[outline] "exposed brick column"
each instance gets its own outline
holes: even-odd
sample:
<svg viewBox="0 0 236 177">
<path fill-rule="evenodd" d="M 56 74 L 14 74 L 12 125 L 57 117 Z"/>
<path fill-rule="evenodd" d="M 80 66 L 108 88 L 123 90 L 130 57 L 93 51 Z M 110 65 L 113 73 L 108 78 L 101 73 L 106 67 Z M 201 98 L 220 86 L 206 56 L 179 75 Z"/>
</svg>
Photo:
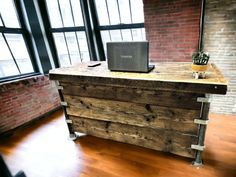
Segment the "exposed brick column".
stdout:
<svg viewBox="0 0 236 177">
<path fill-rule="evenodd" d="M 198 50 L 199 27 L 200 19 L 201 5 L 201 1 L 197 0 L 143 0 L 144 4 L 145 27 L 147 40 L 149 40 L 150 44 L 150 57 L 151 61 L 191 61 L 191 57 L 192 53 Z"/>
</svg>

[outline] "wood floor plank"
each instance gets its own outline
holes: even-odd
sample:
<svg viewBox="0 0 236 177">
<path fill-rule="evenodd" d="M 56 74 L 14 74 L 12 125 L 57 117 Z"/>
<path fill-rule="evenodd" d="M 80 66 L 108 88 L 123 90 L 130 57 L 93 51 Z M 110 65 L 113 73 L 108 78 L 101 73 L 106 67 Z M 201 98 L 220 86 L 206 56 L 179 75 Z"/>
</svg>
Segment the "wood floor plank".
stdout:
<svg viewBox="0 0 236 177">
<path fill-rule="evenodd" d="M 122 177 L 126 176 L 135 177 L 181 177 L 185 176 L 192 177 L 197 177 L 201 176 L 208 177 L 236 177 L 236 117 L 210 114 L 210 122 L 207 130 L 206 141 L 206 148 L 203 155 L 204 163 L 205 164 L 202 168 L 198 168 L 191 166 L 191 159 L 177 156 L 166 153 L 131 145 L 89 136 L 82 136 L 75 142 L 68 140 L 68 132 L 63 113 L 60 111 L 45 119 L 39 121 L 35 124 L 15 132 L 11 137 L 0 137 L 0 151 L 13 174 L 20 170 L 24 170 L 28 177 Z"/>
</svg>

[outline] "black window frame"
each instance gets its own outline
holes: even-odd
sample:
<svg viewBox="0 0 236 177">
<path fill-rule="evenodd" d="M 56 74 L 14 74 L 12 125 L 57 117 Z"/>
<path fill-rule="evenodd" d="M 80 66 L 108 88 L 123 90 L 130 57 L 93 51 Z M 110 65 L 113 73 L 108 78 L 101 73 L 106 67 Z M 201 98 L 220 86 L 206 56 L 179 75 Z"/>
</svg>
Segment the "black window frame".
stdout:
<svg viewBox="0 0 236 177">
<path fill-rule="evenodd" d="M 98 28 L 100 31 L 105 31 L 109 30 L 109 35 L 111 40 L 111 37 L 110 30 L 120 30 L 121 38 L 123 42 L 123 38 L 121 30 L 126 29 L 130 29 L 131 31 L 131 37 L 133 41 L 133 36 L 132 29 L 138 29 L 145 28 L 144 23 L 145 22 L 141 23 L 133 23 L 132 14 L 131 6 L 131 2 L 132 1 L 128 0 L 129 2 L 129 9 L 131 21 L 131 23 L 129 23 L 125 24 L 121 23 L 121 15 L 119 3 L 118 1 L 120 0 L 116 0 L 116 2 L 118 10 L 119 19 L 120 23 L 115 25 L 112 25 L 111 22 L 110 18 L 110 14 L 108 6 L 107 0 L 105 0 L 106 6 L 106 10 L 108 15 L 109 25 L 99 25 Z M 92 0 L 94 1 L 96 0 Z"/>
<path fill-rule="evenodd" d="M 21 4 L 22 3 L 18 0 L 14 0 L 12 1 L 14 4 L 15 8 L 19 24 L 20 24 L 20 28 L 14 28 L 10 27 L 10 28 L 5 26 L 4 21 L 0 13 L 0 20 L 2 21 L 3 25 L 4 26 L 0 26 L 0 33 L 1 33 L 8 48 L 10 52 L 16 66 L 20 74 L 9 76 L 1 77 L 0 79 L 0 83 L 14 80 L 32 76 L 37 75 L 39 75 L 39 69 L 37 64 L 33 46 L 30 34 L 28 30 L 27 29 L 26 22 L 23 14 L 23 10 Z M 29 57 L 34 71 L 29 73 L 21 73 L 20 70 L 10 46 L 9 45 L 7 40 L 5 36 L 5 34 L 21 34 L 23 38 Z"/>
<path fill-rule="evenodd" d="M 131 23 L 127 24 L 122 24 L 121 21 L 121 16 L 119 3 L 118 1 L 120 0 L 116 0 L 117 8 L 118 8 L 118 12 L 120 24 L 115 25 L 111 25 L 110 14 L 108 7 L 108 5 L 107 0 L 105 0 L 106 4 L 106 10 L 108 14 L 109 24 L 110 25 L 99 25 L 99 30 L 116 30 L 129 29 L 144 28 L 144 23 L 133 23 L 132 14 L 131 6 L 131 2 L 132 1 L 128 0 L 129 2 L 129 9 L 131 21 Z M 122 32 L 121 34 L 121 39 L 122 37 Z M 133 35 L 130 36 L 132 36 L 132 40 L 133 39 Z M 130 33 L 132 34 L 132 32 Z"/>
<path fill-rule="evenodd" d="M 70 63 L 72 63 L 68 45 L 67 42 L 65 33 L 68 32 L 72 32 L 76 33 L 77 32 L 85 32 L 86 36 L 87 43 L 88 47 L 88 51 L 90 56 L 90 60 L 92 60 L 93 56 L 92 55 L 93 52 L 90 51 L 91 47 L 89 45 L 88 37 L 86 33 L 86 30 L 84 18 L 83 17 L 84 26 L 75 26 L 75 21 L 73 13 L 71 0 L 69 0 L 70 4 L 70 8 L 74 25 L 74 27 L 59 27 L 56 28 L 52 27 L 51 26 L 49 14 L 47 8 L 46 0 L 38 0 L 39 8 L 40 8 L 40 12 L 42 16 L 44 26 L 47 38 L 48 38 L 49 44 L 54 60 L 55 66 L 56 68 L 60 67 L 60 62 L 57 51 L 56 45 L 54 40 L 53 33 L 63 33 L 63 36 L 66 44 L 66 48 L 68 55 Z M 57 4 L 59 9 L 60 16 L 62 23 L 63 26 L 64 26 L 64 23 L 61 10 L 60 8 L 60 4 L 59 0 L 57 0 Z M 78 38 L 77 34 L 75 34 L 76 38 L 77 46 L 78 44 L 78 49 L 80 57 L 81 59 L 80 47 Z"/>
<path fill-rule="evenodd" d="M 98 61 L 96 60 L 102 61 L 106 60 L 105 54 L 105 50 L 103 46 L 103 42 L 101 36 L 101 31 L 112 30 L 118 30 L 129 29 L 131 30 L 132 40 L 133 40 L 132 28 L 133 29 L 141 29 L 145 28 L 144 23 L 133 23 L 132 16 L 131 5 L 130 6 L 131 22 L 130 24 L 126 24 L 106 25 L 101 25 L 99 24 L 99 20 L 97 12 L 97 9 L 95 0 L 80 0 L 81 9 L 83 17 L 84 25 L 84 27 L 68 27 L 56 28 L 52 28 L 50 22 L 49 14 L 47 10 L 46 0 L 38 0 L 38 1 L 40 8 L 41 14 L 43 18 L 44 25 L 47 37 L 50 44 L 50 47 L 54 57 L 55 66 L 59 68 L 59 60 L 55 43 L 53 37 L 53 33 L 59 32 L 63 32 L 64 38 L 65 40 L 65 32 L 71 32 L 84 31 L 86 34 L 86 36 L 88 47 L 91 62 L 92 61 Z M 119 5 L 118 0 L 116 0 L 118 5 L 119 8 Z M 68 49 L 68 45 L 67 48 L 67 52 L 69 53 Z M 130 0 L 129 0 L 129 4 L 132 4 L 131 3 Z M 119 18 L 120 16 L 120 10 L 119 12 Z M 57 4 L 58 3 L 60 2 L 57 0 Z M 72 14 L 73 12 L 71 8 Z M 61 19 L 63 21 L 62 16 Z M 61 11 L 60 14 L 61 16 Z M 120 21 L 121 23 L 121 18 Z"/>
</svg>

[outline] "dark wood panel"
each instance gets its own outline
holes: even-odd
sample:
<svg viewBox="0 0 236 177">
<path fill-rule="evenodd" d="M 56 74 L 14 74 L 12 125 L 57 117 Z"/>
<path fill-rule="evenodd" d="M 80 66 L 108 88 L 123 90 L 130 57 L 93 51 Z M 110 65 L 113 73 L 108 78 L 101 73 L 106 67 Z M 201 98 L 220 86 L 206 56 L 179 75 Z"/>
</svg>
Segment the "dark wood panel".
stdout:
<svg viewBox="0 0 236 177">
<path fill-rule="evenodd" d="M 86 97 L 90 97 L 115 100 L 126 101 L 136 103 L 140 103 L 157 105 L 177 108 L 200 109 L 201 103 L 197 102 L 197 97 L 202 97 L 204 94 L 190 93 L 185 93 L 178 91 L 165 91 L 161 90 L 143 89 L 137 88 L 115 87 L 107 86 L 88 84 L 82 84 L 68 83 L 62 82 L 59 84 L 63 86 L 63 93 L 69 95 L 73 95 Z"/>
<path fill-rule="evenodd" d="M 73 126 L 76 132 L 80 132 L 99 137 L 107 139 L 110 139 L 118 141 L 136 145 L 145 147 L 166 152 L 170 152 L 179 155 L 193 158 L 195 153 L 191 148 L 191 144 L 195 144 L 197 141 L 197 137 L 182 133 L 160 129 L 154 129 L 145 127 L 141 127 L 123 124 L 106 121 L 101 121 L 90 119 L 72 116 L 70 116 L 73 122 Z"/>
<path fill-rule="evenodd" d="M 162 81 L 155 81 L 145 80 L 141 81 L 137 80 L 131 80 L 120 78 L 115 78 L 117 79 L 107 77 L 103 78 L 104 77 L 89 77 L 85 76 L 61 75 L 51 74 L 50 79 L 52 80 L 56 80 L 64 82 L 73 82 L 81 84 L 94 84 L 112 86 L 120 86 L 130 88 L 135 88 L 137 87 L 143 89 L 148 89 L 152 88 L 154 90 L 161 90 L 176 91 L 181 90 L 181 92 L 199 93 L 218 94 L 226 94 L 227 90 L 227 85 L 210 84 L 198 83 L 173 82 L 161 80 Z"/>
<path fill-rule="evenodd" d="M 193 123 L 194 119 L 200 117 L 200 110 L 192 110 L 163 107 L 146 104 L 141 104 L 125 102 L 109 100 L 83 97 L 65 95 L 64 98 L 68 102 L 67 113 L 70 115 L 89 118 L 91 119 L 104 120 L 114 122 L 145 127 L 159 128 L 178 131 L 187 133 L 197 135 L 198 131 L 198 124 Z"/>
</svg>

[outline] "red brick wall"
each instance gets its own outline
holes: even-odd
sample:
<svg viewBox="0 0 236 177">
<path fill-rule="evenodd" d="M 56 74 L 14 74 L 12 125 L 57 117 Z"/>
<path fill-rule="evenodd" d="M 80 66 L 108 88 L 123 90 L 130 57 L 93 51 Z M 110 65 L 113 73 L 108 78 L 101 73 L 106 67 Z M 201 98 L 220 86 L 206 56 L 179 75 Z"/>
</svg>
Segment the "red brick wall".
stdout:
<svg viewBox="0 0 236 177">
<path fill-rule="evenodd" d="M 192 53 L 198 49 L 199 26 L 201 5 L 201 0 L 143 0 L 144 4 L 145 27 L 147 40 L 149 40 L 150 48 L 150 57 L 151 61 L 191 61 L 191 57 Z"/>
<path fill-rule="evenodd" d="M 47 76 L 39 76 L 19 81 L 15 81 L 11 83 L 6 83 L 0 85 L 0 133 L 10 130 L 30 121 L 51 110 L 59 106 L 59 102 L 60 103 L 58 94 L 54 84 L 49 80 Z"/>
</svg>

